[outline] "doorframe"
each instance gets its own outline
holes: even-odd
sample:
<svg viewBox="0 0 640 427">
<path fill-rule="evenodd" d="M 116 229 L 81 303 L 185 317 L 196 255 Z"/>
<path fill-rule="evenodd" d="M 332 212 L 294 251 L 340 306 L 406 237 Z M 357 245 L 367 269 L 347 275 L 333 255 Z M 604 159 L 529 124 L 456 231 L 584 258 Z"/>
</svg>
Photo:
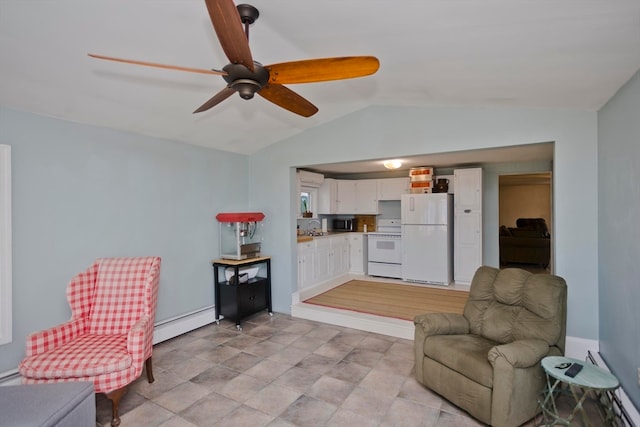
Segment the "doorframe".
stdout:
<svg viewBox="0 0 640 427">
<path fill-rule="evenodd" d="M 550 253 L 549 270 L 550 274 L 554 274 L 555 270 L 555 227 L 554 204 L 553 171 L 538 171 L 534 172 L 519 172 L 499 174 L 498 177 L 498 219 L 499 227 L 503 225 L 500 219 L 501 184 L 501 178 L 506 176 L 513 177 L 520 177 L 524 180 L 522 185 L 527 185 L 527 183 L 533 184 L 533 179 L 527 180 L 526 178 L 533 175 L 543 175 L 548 176 L 549 198 L 549 210 L 548 215 L 550 224 L 548 224 L 550 235 Z M 498 253 L 500 253 L 500 249 L 499 236 L 498 237 Z M 500 258 L 498 258 L 498 264 L 501 268 Z M 500 232 L 498 228 L 498 233 Z"/>
</svg>

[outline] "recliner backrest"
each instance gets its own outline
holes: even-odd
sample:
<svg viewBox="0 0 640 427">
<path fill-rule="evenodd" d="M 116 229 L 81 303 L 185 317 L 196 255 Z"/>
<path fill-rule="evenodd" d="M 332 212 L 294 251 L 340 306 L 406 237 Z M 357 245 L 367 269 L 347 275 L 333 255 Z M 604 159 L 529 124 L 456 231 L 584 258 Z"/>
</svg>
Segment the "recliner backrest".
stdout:
<svg viewBox="0 0 640 427">
<path fill-rule="evenodd" d="M 566 298 L 567 290 L 565 281 L 561 277 L 545 274 L 533 274 L 522 269 L 510 268 L 501 270 L 483 266 L 477 270 L 471 284 L 469 298 L 465 306 L 464 315 L 469 322 L 471 332 L 502 344 L 522 339 L 543 339 L 551 346 L 557 346 L 564 352 L 566 329 Z"/>
</svg>

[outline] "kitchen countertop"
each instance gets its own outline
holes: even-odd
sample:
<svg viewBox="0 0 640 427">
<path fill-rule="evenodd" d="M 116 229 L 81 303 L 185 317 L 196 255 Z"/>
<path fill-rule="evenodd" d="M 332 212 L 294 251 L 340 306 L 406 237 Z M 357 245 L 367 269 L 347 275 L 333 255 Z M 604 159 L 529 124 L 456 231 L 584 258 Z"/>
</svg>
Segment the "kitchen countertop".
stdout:
<svg viewBox="0 0 640 427">
<path fill-rule="evenodd" d="M 341 234 L 346 234 L 355 233 L 364 234 L 360 232 L 340 231 L 329 231 L 321 235 L 316 235 L 312 236 L 308 235 L 297 236 L 297 243 L 301 243 L 311 241 L 314 239 L 318 239 L 322 238 L 329 237 Z"/>
</svg>

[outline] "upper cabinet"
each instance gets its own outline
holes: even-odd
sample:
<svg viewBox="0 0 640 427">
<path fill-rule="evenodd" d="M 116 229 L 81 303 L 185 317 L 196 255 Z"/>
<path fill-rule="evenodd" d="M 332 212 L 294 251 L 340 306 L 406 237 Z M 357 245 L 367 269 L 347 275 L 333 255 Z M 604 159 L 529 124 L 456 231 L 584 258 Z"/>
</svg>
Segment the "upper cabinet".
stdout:
<svg viewBox="0 0 640 427">
<path fill-rule="evenodd" d="M 391 200 L 401 200 L 401 195 L 409 193 L 409 177 L 403 178 L 396 178 L 378 179 L 378 194 L 377 198 L 382 201 Z"/>
<path fill-rule="evenodd" d="M 337 214 L 356 214 L 356 207 L 357 189 L 355 180 L 337 180 Z"/>
<path fill-rule="evenodd" d="M 372 179 L 366 180 L 356 180 L 356 214 L 378 214 L 378 205 L 377 188 L 378 180 Z"/>
<path fill-rule="evenodd" d="M 338 180 L 329 178 L 325 178 L 319 190 L 319 214 L 338 214 Z"/>
<path fill-rule="evenodd" d="M 457 210 L 469 210 L 473 211 L 482 209 L 482 168 L 470 168 L 468 169 L 458 169 L 454 170 L 454 184 L 455 188 L 454 207 Z"/>
<path fill-rule="evenodd" d="M 361 214 L 378 214 L 378 201 L 400 200 L 402 195 L 409 192 L 409 177 L 406 178 L 371 179 L 351 180 L 345 180 L 325 178 L 319 190 L 318 214 L 346 214 L 350 215 Z"/>
</svg>

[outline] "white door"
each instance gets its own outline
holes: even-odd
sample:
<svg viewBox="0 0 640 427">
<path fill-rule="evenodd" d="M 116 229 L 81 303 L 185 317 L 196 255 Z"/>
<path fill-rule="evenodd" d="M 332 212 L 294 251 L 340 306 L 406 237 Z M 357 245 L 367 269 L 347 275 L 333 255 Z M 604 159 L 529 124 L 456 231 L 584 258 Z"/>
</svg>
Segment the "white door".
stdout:
<svg viewBox="0 0 640 427">
<path fill-rule="evenodd" d="M 451 251 L 448 227 L 444 225 L 404 225 L 403 230 L 403 280 L 410 281 L 448 285 L 452 281 L 451 260 Z"/>
<path fill-rule="evenodd" d="M 454 236 L 455 244 L 454 271 L 455 269 L 454 278 L 456 283 L 467 284 L 471 282 L 476 270 L 482 265 L 482 232 L 481 215 L 480 211 L 461 211 L 455 210 L 455 221 Z"/>
</svg>

